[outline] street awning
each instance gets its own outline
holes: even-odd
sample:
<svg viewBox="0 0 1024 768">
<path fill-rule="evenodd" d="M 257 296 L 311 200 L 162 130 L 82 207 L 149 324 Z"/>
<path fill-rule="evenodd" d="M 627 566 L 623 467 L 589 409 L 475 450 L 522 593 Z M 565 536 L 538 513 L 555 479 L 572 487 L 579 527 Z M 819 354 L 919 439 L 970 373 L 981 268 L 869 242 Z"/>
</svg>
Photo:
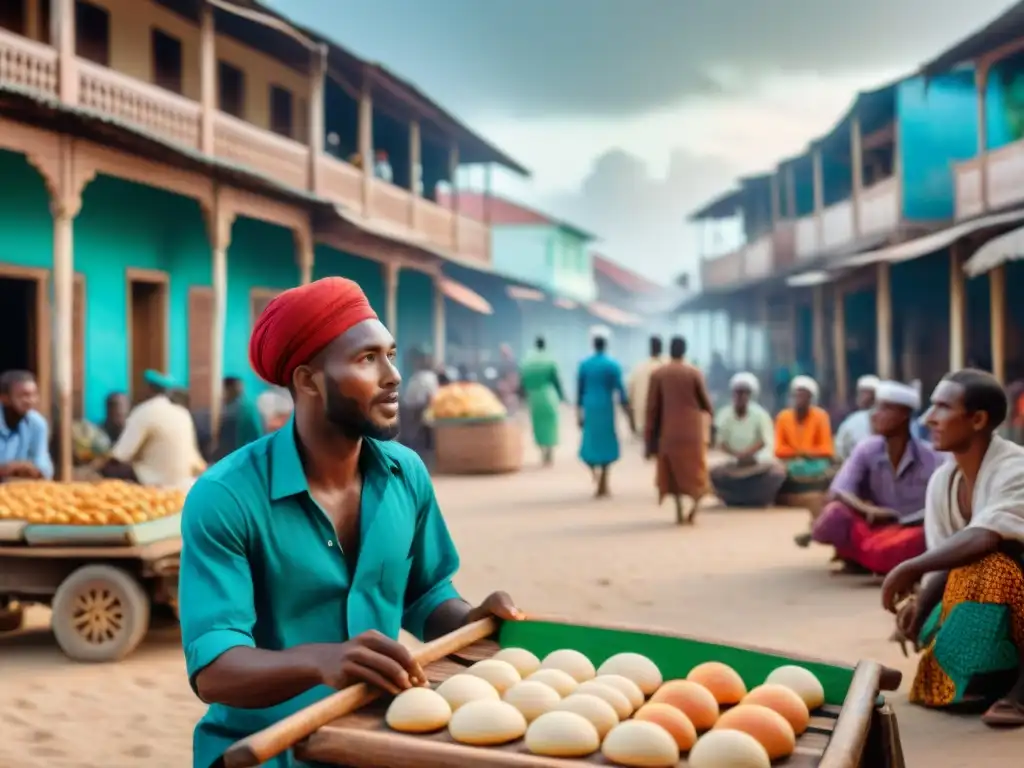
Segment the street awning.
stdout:
<svg viewBox="0 0 1024 768">
<path fill-rule="evenodd" d="M 973 277 L 983 274 L 1009 261 L 1024 259 L 1024 226 L 1010 231 L 994 238 L 979 248 L 969 260 L 964 264 L 964 271 L 968 276 Z"/>
<path fill-rule="evenodd" d="M 438 285 L 443 295 L 447 298 L 475 312 L 486 315 L 492 315 L 494 310 L 488 301 L 470 288 L 449 278 L 440 278 Z"/>
<path fill-rule="evenodd" d="M 592 302 L 587 307 L 588 311 L 596 317 L 609 324 L 624 326 L 633 326 L 640 325 L 642 321 L 638 316 L 602 302 Z"/>
<path fill-rule="evenodd" d="M 992 227 L 1024 221 L 1024 209 L 981 217 L 915 239 L 876 250 L 860 253 L 847 258 L 834 265 L 833 270 L 864 266 L 882 262 L 897 263 L 921 257 L 940 250 L 952 244 L 958 240 L 977 231 Z"/>
<path fill-rule="evenodd" d="M 506 292 L 509 297 L 514 299 L 526 301 L 543 301 L 546 295 L 541 291 L 523 286 L 509 285 L 506 288 Z"/>
</svg>

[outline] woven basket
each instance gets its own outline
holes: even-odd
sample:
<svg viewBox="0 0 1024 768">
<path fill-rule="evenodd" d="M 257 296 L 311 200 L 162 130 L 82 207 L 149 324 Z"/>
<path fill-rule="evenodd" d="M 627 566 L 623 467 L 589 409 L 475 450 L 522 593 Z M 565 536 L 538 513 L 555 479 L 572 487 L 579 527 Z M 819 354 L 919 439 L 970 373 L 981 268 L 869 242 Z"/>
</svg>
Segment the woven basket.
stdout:
<svg viewBox="0 0 1024 768">
<path fill-rule="evenodd" d="M 523 441 L 521 425 L 511 419 L 469 419 L 435 420 L 434 425 L 435 457 L 435 473 L 440 474 L 493 474 L 517 472 L 521 469 L 523 460 Z"/>
</svg>

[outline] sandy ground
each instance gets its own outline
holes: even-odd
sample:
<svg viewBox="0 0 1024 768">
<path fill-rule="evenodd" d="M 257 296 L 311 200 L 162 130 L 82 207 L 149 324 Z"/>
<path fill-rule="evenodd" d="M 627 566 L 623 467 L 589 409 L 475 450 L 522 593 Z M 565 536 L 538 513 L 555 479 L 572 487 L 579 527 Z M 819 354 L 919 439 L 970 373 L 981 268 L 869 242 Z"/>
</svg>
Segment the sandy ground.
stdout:
<svg viewBox="0 0 1024 768">
<path fill-rule="evenodd" d="M 892 625 L 879 606 L 877 581 L 829 575 L 823 549 L 797 550 L 790 538 L 806 524 L 806 513 L 783 510 L 751 512 L 708 510 L 694 528 L 676 528 L 670 506 L 656 507 L 650 469 L 639 460 L 639 444 L 626 442 L 624 460 L 614 469 L 612 500 L 592 501 L 589 474 L 573 458 L 575 437 L 571 435 L 554 470 L 530 466 L 521 474 L 502 478 L 439 479 L 436 489 L 462 554 L 463 568 L 457 583 L 473 601 L 498 588 L 511 592 L 524 609 L 582 618 L 664 626 L 695 634 L 852 661 L 870 657 L 913 674 L 913 665 L 886 641 Z M 154 633 L 131 658 L 116 665 L 90 666 L 71 663 L 58 652 L 46 628 L 46 611 L 36 610 L 32 617 L 34 628 L 0 641 L 0 768 L 135 768 L 174 768 L 190 766 L 191 729 L 203 710 L 186 685 L 178 635 L 169 629 Z M 894 695 L 909 767 L 966 768 L 1017 760 L 1024 748 L 1024 733 L 993 733 L 975 719 L 928 712 L 906 705 L 905 692 Z"/>
</svg>

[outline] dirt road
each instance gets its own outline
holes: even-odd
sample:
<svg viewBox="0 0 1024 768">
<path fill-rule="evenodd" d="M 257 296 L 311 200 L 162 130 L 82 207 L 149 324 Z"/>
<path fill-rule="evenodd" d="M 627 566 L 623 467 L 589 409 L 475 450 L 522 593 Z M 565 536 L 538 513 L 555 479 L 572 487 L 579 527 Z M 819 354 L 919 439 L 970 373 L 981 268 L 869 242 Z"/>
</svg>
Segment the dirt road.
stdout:
<svg viewBox="0 0 1024 768">
<path fill-rule="evenodd" d="M 675 527 L 669 507 L 657 508 L 649 468 L 638 459 L 638 445 L 626 444 L 627 457 L 613 473 L 613 499 L 599 503 L 590 499 L 590 479 L 567 445 L 553 470 L 529 469 L 520 475 L 502 478 L 438 480 L 437 491 L 464 560 L 458 585 L 472 601 L 497 588 L 511 592 L 525 609 L 593 619 L 659 625 L 691 633 L 847 660 L 870 657 L 912 673 L 912 664 L 885 641 L 892 626 L 880 607 L 876 581 L 828 575 L 824 550 L 798 550 L 790 540 L 806 521 L 805 513 L 789 511 L 740 512 L 707 511 L 692 530 Z M 117 665 L 87 666 L 70 663 L 56 650 L 46 630 L 44 611 L 33 616 L 39 628 L 0 642 L 0 768 L 185 768 L 190 765 L 191 729 L 203 710 L 188 688 L 175 632 L 155 633 L 134 656 Z M 904 693 L 895 696 L 910 768 L 974 768 L 1018 759 L 1024 746 L 1024 733 L 992 733 L 973 718 L 952 717 L 907 706 Z"/>
</svg>

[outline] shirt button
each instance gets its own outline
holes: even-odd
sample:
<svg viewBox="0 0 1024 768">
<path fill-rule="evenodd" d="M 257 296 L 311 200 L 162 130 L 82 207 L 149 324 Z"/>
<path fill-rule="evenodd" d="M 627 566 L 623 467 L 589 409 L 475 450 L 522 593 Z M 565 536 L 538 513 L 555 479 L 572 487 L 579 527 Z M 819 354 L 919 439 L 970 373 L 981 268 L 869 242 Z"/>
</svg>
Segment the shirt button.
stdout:
<svg viewBox="0 0 1024 768">
<path fill-rule="evenodd" d="M 328 540 L 327 543 L 328 546 L 331 547 L 333 546 L 333 542 L 332 540 Z"/>
</svg>

